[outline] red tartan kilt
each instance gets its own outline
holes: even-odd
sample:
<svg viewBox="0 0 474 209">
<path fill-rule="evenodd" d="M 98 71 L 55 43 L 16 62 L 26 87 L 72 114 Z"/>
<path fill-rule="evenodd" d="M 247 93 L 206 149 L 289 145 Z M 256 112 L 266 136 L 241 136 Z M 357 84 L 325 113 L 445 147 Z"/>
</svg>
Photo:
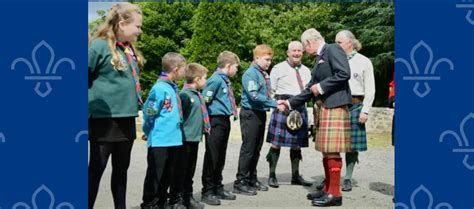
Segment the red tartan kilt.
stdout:
<svg viewBox="0 0 474 209">
<path fill-rule="evenodd" d="M 333 108 L 327 108 L 323 107 L 319 109 L 319 122 L 316 133 L 315 144 L 315 149 L 321 152 L 326 153 L 330 153 L 351 152 L 351 132 L 350 113 L 346 105 L 341 107 Z"/>
</svg>

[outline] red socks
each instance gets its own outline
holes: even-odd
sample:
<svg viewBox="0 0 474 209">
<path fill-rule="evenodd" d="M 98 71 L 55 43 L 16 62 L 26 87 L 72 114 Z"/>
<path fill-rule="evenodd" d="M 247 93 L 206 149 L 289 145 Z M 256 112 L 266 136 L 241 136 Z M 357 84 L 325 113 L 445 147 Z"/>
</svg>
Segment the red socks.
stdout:
<svg viewBox="0 0 474 209">
<path fill-rule="evenodd" d="M 327 160 L 327 164 L 328 168 L 329 178 L 330 179 L 328 192 L 336 197 L 338 197 L 342 196 L 340 189 L 340 179 L 341 175 L 342 159 L 340 158 L 330 158 L 328 159 Z"/>
<path fill-rule="evenodd" d="M 329 171 L 328 162 L 328 158 L 323 158 L 323 164 L 325 176 L 324 185 L 323 191 L 327 193 L 329 189 L 330 178 Z"/>
</svg>

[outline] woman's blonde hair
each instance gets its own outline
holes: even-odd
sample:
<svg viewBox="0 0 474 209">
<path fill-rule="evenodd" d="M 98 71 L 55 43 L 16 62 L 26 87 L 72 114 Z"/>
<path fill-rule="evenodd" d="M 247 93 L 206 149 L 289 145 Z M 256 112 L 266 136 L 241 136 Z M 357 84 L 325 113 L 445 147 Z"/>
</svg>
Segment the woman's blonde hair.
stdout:
<svg viewBox="0 0 474 209">
<path fill-rule="evenodd" d="M 141 9 L 136 5 L 126 2 L 122 3 L 116 4 L 109 10 L 105 21 L 100 27 L 97 33 L 98 38 L 106 39 L 108 41 L 108 45 L 112 55 L 112 62 L 114 66 L 119 66 L 121 65 L 119 56 L 116 47 L 118 27 L 120 21 L 124 21 L 127 23 L 131 23 L 133 20 L 132 15 L 135 13 L 141 15 L 142 13 Z M 133 43 L 129 43 L 134 52 L 140 67 L 143 67 L 145 61 L 140 51 L 136 49 Z"/>
</svg>

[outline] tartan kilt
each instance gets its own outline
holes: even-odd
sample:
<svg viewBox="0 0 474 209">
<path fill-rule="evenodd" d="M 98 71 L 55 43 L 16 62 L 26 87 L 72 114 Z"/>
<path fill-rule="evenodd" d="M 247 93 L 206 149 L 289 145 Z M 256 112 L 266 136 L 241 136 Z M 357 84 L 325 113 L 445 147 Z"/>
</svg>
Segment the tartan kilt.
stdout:
<svg viewBox="0 0 474 209">
<path fill-rule="evenodd" d="M 350 114 L 346 105 L 341 107 L 331 108 L 327 108 L 323 107 L 319 108 L 319 122 L 316 133 L 315 142 L 315 149 L 321 152 L 326 153 L 332 153 L 351 152 L 351 135 Z"/>
<path fill-rule="evenodd" d="M 355 152 L 366 151 L 367 149 L 366 129 L 365 124 L 361 124 L 358 122 L 359 116 L 360 113 L 363 106 L 361 102 L 360 104 L 353 104 L 349 109 L 351 117 L 351 137 L 352 141 L 351 146 L 352 151 Z"/>
<path fill-rule="evenodd" d="M 305 106 L 304 105 L 296 109 L 301 114 L 303 121 L 302 127 L 298 130 L 293 131 L 293 130 L 288 129 L 286 123 L 289 112 L 280 112 L 276 109 L 272 112 L 271 117 L 269 124 L 266 142 L 276 145 L 284 147 L 290 147 L 295 148 L 308 147 L 308 114 Z"/>
</svg>

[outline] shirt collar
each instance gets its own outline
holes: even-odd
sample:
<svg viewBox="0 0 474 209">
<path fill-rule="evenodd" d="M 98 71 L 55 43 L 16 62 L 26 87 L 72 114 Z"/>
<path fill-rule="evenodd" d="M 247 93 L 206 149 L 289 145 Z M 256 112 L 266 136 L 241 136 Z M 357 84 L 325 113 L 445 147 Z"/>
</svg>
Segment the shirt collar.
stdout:
<svg viewBox="0 0 474 209">
<path fill-rule="evenodd" d="M 323 41 L 319 48 L 318 47 L 317 54 L 318 56 L 321 55 L 321 52 L 323 48 L 326 43 Z"/>
</svg>

